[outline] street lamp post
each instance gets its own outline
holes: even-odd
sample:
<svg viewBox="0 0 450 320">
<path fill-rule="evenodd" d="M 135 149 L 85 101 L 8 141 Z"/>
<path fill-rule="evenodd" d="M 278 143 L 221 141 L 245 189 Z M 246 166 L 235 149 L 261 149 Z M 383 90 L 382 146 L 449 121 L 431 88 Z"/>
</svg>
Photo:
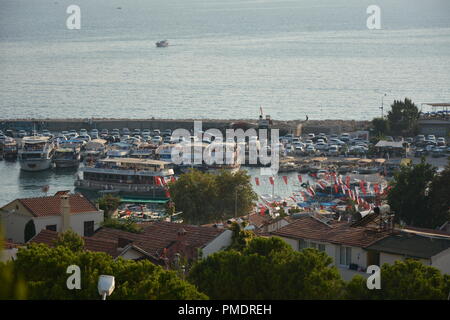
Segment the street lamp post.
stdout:
<svg viewBox="0 0 450 320">
<path fill-rule="evenodd" d="M 382 103 L 380 108 L 381 110 L 381 118 L 384 119 L 383 108 L 384 110 L 384 97 L 388 94 L 384 93 L 382 97 Z"/>
<path fill-rule="evenodd" d="M 238 191 L 239 191 L 243 189 L 242 185 L 240 185 L 236 187 L 235 190 L 235 218 L 237 218 L 237 201 Z"/>
</svg>

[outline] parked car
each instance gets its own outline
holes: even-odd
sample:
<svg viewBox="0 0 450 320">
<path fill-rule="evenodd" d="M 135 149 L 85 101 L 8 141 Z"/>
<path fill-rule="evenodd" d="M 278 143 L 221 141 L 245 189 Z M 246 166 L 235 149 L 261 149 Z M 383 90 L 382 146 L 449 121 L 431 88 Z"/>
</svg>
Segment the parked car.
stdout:
<svg viewBox="0 0 450 320">
<path fill-rule="evenodd" d="M 446 145 L 446 141 L 444 137 L 439 137 L 437 140 L 437 145 L 440 146 L 444 146 Z"/>
<path fill-rule="evenodd" d="M 342 133 L 340 137 L 340 141 L 341 140 L 345 142 L 351 141 L 350 140 L 350 134 L 348 133 Z"/>
<path fill-rule="evenodd" d="M 339 154 L 339 147 L 336 145 L 331 145 L 328 149 L 328 155 L 333 156 L 338 156 Z"/>
</svg>

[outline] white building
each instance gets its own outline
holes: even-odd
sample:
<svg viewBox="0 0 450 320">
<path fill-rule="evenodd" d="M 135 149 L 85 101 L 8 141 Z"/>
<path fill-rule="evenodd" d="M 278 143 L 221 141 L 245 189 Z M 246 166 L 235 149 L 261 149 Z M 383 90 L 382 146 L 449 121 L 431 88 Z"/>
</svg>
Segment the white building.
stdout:
<svg viewBox="0 0 450 320">
<path fill-rule="evenodd" d="M 381 230 L 367 226 L 331 220 L 327 221 L 311 216 L 304 216 L 270 234 L 280 237 L 296 250 L 301 250 L 305 248 L 314 248 L 324 252 L 333 259 L 333 263 L 339 270 L 344 280 L 350 280 L 356 273 L 367 277 L 366 268 L 371 265 L 381 265 L 408 258 L 416 259 L 427 265 L 435 267 L 444 273 L 450 274 L 450 235 L 438 234 L 430 230 L 426 233 L 414 233 L 410 230 L 385 229 Z"/>
<path fill-rule="evenodd" d="M 80 194 L 70 194 L 67 192 L 59 192 L 52 196 L 17 199 L 0 208 L 0 215 L 5 232 L 6 239 L 18 243 L 25 243 L 25 226 L 31 220 L 34 222 L 36 235 L 44 229 L 61 232 L 71 229 L 78 234 L 82 236 L 90 236 L 99 228 L 104 219 L 103 211 L 98 209 L 92 202 Z"/>
</svg>

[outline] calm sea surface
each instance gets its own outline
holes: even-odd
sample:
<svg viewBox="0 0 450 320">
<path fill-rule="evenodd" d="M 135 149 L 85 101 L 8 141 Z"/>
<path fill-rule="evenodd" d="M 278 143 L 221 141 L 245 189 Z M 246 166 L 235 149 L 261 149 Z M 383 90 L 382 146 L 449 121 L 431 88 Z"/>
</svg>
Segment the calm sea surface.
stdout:
<svg viewBox="0 0 450 320">
<path fill-rule="evenodd" d="M 450 101 L 450 0 L 310 0 L 235 0 L 51 0 L 0 0 L 0 118 L 69 118 L 106 117 L 125 118 L 256 118 L 260 106 L 275 119 L 302 119 L 307 115 L 312 119 L 369 119 L 380 114 L 381 97 L 386 93 L 385 104 L 408 96 L 417 103 Z M 0 205 L 18 197 L 42 195 L 41 186 L 50 185 L 49 194 L 64 189 L 73 189 L 75 171 L 20 172 L 18 163 L 0 162 Z M 81 30 L 66 29 L 67 7 L 75 3 L 81 7 Z M 370 30 L 366 28 L 367 6 L 377 4 L 381 9 L 381 30 Z M 169 38 L 171 47 L 159 49 L 153 43 Z M 268 186 L 259 193 L 272 192 Z"/>
<path fill-rule="evenodd" d="M 46 118 L 85 117 L 228 118 L 256 118 L 261 104 L 265 112 L 277 119 L 303 119 L 307 113 L 310 119 L 369 119 L 380 114 L 379 108 L 383 93 L 387 93 L 386 103 L 409 96 L 417 103 L 449 101 L 450 94 L 450 0 L 290 0 L 95 0 L 0 0 L 0 118 L 29 117 Z M 381 30 L 370 30 L 366 28 L 367 6 L 377 4 L 381 9 Z M 81 30 L 66 29 L 67 7 L 76 3 L 81 9 Z M 153 43 L 167 38 L 173 46 L 157 49 Z"/>
</svg>

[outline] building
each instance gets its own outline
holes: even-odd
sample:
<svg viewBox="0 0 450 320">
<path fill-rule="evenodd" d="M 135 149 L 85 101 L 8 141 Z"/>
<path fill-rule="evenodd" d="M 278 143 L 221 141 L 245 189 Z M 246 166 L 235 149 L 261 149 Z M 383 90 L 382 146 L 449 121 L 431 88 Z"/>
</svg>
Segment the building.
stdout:
<svg viewBox="0 0 450 320">
<path fill-rule="evenodd" d="M 375 253 L 379 261 L 379 266 L 387 263 L 391 264 L 398 260 L 403 260 L 407 258 L 417 259 L 426 265 L 435 267 L 443 273 L 450 274 L 450 236 L 443 237 L 435 235 L 430 236 L 426 235 L 407 232 L 400 232 L 391 235 L 374 243 L 366 248 L 366 249 Z"/>
<path fill-rule="evenodd" d="M 99 228 L 104 219 L 103 211 L 98 209 L 91 201 L 80 194 L 71 194 L 67 191 L 63 191 L 51 196 L 42 197 L 17 199 L 0 208 L 0 215 L 5 231 L 6 239 L 18 243 L 25 243 L 25 226 L 31 219 L 34 222 L 36 234 L 44 229 L 61 232 L 71 229 L 81 236 L 90 236 Z"/>
<path fill-rule="evenodd" d="M 368 276 L 365 272 L 369 265 L 381 265 L 408 258 L 416 259 L 427 265 L 435 267 L 444 273 L 450 273 L 450 236 L 440 231 L 413 228 L 403 229 L 394 229 L 391 223 L 383 225 L 383 219 L 379 219 L 379 214 L 371 213 L 360 220 L 352 223 L 335 221 L 331 219 L 327 220 L 313 216 L 304 216 L 286 226 L 274 231 L 270 235 L 280 237 L 292 246 L 293 250 L 301 250 L 305 248 L 315 248 L 326 253 L 333 259 L 333 263 L 339 270 L 344 280 L 349 280 L 356 274 Z"/>
<path fill-rule="evenodd" d="M 149 260 L 154 263 L 169 268 L 174 267 L 178 262 L 189 263 L 197 259 L 206 257 L 211 254 L 228 247 L 232 241 L 232 231 L 225 229 L 220 229 L 213 227 L 206 227 L 167 222 L 161 222 L 144 223 L 141 225 L 143 229 L 141 233 L 134 233 L 112 228 L 102 227 L 96 231 L 94 235 L 83 237 L 85 244 L 85 250 L 96 252 L 104 252 L 115 258 L 121 257 L 128 260 Z M 34 243 L 42 243 L 54 247 L 54 243 L 58 236 L 58 232 L 46 229 L 42 229 L 37 235 L 32 238 L 29 242 Z"/>
<path fill-rule="evenodd" d="M 84 241 L 84 249 L 88 251 L 99 252 L 103 252 L 108 254 L 115 258 L 119 256 L 120 252 L 118 250 L 117 246 L 117 242 L 103 239 L 95 239 L 91 237 L 82 237 Z M 35 236 L 28 243 L 42 243 L 47 245 L 53 247 L 59 233 L 51 230 L 43 229 Z"/>
<path fill-rule="evenodd" d="M 364 248 L 389 235 L 388 231 L 380 231 L 360 226 L 353 226 L 346 222 L 341 222 L 331 219 L 327 220 L 313 216 L 304 216 L 299 218 L 290 224 L 271 233 L 271 235 L 280 237 L 289 244 L 291 245 L 294 250 L 301 250 L 305 248 L 314 248 L 324 252 L 330 256 L 333 260 L 333 264 L 337 267 L 345 280 L 349 280 L 357 273 L 364 274 L 368 265 L 377 264 L 376 257 Z"/>
<path fill-rule="evenodd" d="M 178 258 L 188 261 L 193 261 L 199 258 L 203 258 L 218 251 L 226 248 L 231 245 L 232 237 L 232 231 L 226 229 L 222 229 L 211 227 L 206 227 L 159 221 L 144 226 L 142 233 L 133 233 L 121 230 L 109 228 L 100 228 L 90 239 L 113 241 L 117 244 L 118 256 L 128 259 L 134 260 L 147 259 L 155 263 L 168 267 L 174 264 Z"/>
</svg>

